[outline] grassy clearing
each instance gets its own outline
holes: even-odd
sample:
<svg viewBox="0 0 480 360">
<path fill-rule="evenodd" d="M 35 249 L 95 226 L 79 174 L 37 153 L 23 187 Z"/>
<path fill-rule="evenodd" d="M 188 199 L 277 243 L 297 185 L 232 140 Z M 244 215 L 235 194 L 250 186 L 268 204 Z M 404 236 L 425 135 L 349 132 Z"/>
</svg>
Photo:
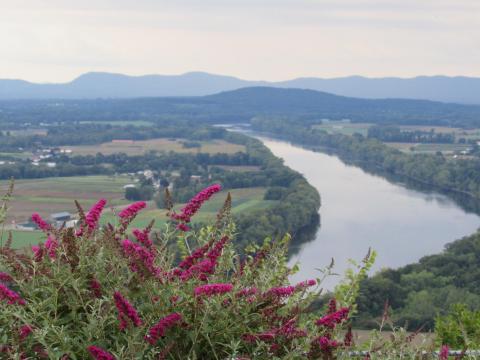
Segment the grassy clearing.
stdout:
<svg viewBox="0 0 480 360">
<path fill-rule="evenodd" d="M 72 213 L 76 213 L 76 208 L 74 204 L 74 200 L 79 200 L 83 206 L 87 208 L 100 198 L 104 198 L 108 200 L 110 205 L 119 205 L 128 203 L 123 197 L 124 193 L 123 186 L 133 181 L 129 176 L 79 176 L 75 177 L 64 177 L 26 180 L 17 180 L 15 183 L 15 189 L 13 198 L 10 207 L 7 219 L 8 225 L 13 221 L 20 223 L 28 220 L 33 212 L 38 212 L 47 219 L 51 214 L 57 212 L 68 211 Z M 8 185 L 8 181 L 0 181 L 0 193 L 4 193 Z"/>
<path fill-rule="evenodd" d="M 12 236 L 13 241 L 12 246 L 14 248 L 19 248 L 17 249 L 28 247 L 32 245 L 37 244 L 40 242 L 45 240 L 45 236 L 42 232 L 38 231 L 28 231 L 12 230 Z M 5 231 L 1 240 L 2 244 L 7 240 L 8 236 L 7 230 Z"/>
<path fill-rule="evenodd" d="M 34 155 L 30 152 L 0 152 L 0 159 L 5 158 L 9 158 L 22 159 L 22 160 L 31 158 Z"/>
<path fill-rule="evenodd" d="M 315 125 L 314 128 L 326 131 L 330 134 L 335 134 L 352 135 L 358 133 L 362 135 L 367 136 L 368 128 L 373 125 L 369 123 L 352 123 L 344 121 L 329 121 L 319 125 Z"/>
<path fill-rule="evenodd" d="M 438 151 L 448 155 L 453 153 L 463 151 L 471 148 L 471 145 L 465 144 L 432 144 L 410 143 L 384 143 L 389 146 L 397 149 L 403 152 L 412 154 L 415 153 L 435 153 Z"/>
<path fill-rule="evenodd" d="M 229 165 L 216 165 L 214 166 L 209 166 L 211 167 L 215 167 L 220 168 L 227 171 L 240 172 L 247 172 L 258 171 L 262 168 L 260 166 L 248 165 L 241 165 L 237 166 Z"/>
<path fill-rule="evenodd" d="M 154 123 L 149 121 L 141 120 L 123 120 L 119 121 L 80 121 L 81 124 L 97 124 L 102 125 L 123 126 L 138 126 L 136 127 L 145 126 L 150 126 L 154 125 Z"/>
<path fill-rule="evenodd" d="M 171 139 L 161 138 L 148 140 L 136 141 L 118 142 L 114 141 L 97 145 L 73 146 L 68 148 L 73 149 L 73 154 L 84 155 L 94 155 L 99 152 L 107 155 L 122 152 L 128 155 L 140 155 L 149 151 L 162 151 L 167 152 L 171 151 L 183 153 L 195 153 L 199 152 L 208 153 L 226 153 L 233 154 L 233 153 L 245 151 L 245 147 L 242 145 L 233 144 L 222 140 L 200 141 L 201 147 L 195 148 L 184 148 L 183 143 L 184 139 Z"/>
<path fill-rule="evenodd" d="M 87 176 L 89 177 L 56 178 L 29 180 L 19 180 L 16 184 L 15 195 L 10 205 L 7 223 L 10 228 L 12 220 L 18 223 L 23 222 L 30 218 L 32 212 L 39 212 L 46 220 L 53 212 L 68 211 L 76 215 L 76 210 L 73 200 L 78 199 L 86 211 L 95 202 L 102 197 L 107 199 L 109 208 L 105 210 L 101 220 L 102 225 L 109 222 L 115 225 L 118 221 L 117 213 L 130 202 L 123 199 L 123 185 L 131 180 L 127 177 L 112 178 L 105 176 Z M 263 200 L 266 188 L 259 188 L 232 189 L 232 211 L 235 215 L 241 212 L 264 209 L 276 203 L 274 201 Z M 165 209 L 158 209 L 153 201 L 149 201 L 146 210 L 139 213 L 132 226 L 139 228 L 146 227 L 155 218 L 155 229 L 163 227 L 168 220 Z M 205 203 L 195 218 L 193 222 L 211 222 L 215 220 L 217 212 L 222 206 L 227 194 L 226 190 L 215 195 L 209 202 Z M 36 231 L 27 231 L 13 230 L 13 247 L 21 248 L 38 243 L 43 237 L 43 233 Z M 6 187 L 6 182 L 0 182 L 0 194 Z M 185 204 L 178 204 L 174 207 L 178 210 Z"/>
</svg>

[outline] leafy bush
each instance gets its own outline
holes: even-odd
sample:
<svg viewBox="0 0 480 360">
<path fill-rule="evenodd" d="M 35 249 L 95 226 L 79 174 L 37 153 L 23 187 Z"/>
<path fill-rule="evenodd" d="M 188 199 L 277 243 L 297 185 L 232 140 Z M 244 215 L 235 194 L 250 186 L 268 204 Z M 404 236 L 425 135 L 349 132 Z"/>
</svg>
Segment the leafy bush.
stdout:
<svg viewBox="0 0 480 360">
<path fill-rule="evenodd" d="M 262 246 L 251 245 L 239 256 L 234 247 L 235 225 L 231 222 L 229 197 L 219 212 L 215 226 L 207 226 L 194 233 L 187 225 L 203 203 L 221 189 L 216 184 L 199 193 L 177 214 L 169 204 L 170 222 L 161 233 L 152 233 L 153 221 L 147 228 L 129 230 L 129 224 L 147 204 L 138 201 L 119 212 L 117 222 L 100 229 L 98 223 L 107 201 L 101 200 L 86 213 L 78 204 L 80 222 L 76 228 L 54 228 L 35 213 L 31 219 L 45 232 L 46 240 L 27 253 L 10 248 L 11 236 L 0 248 L 0 358 L 5 359 L 212 359 L 349 359 L 353 350 L 362 349 L 361 355 L 368 359 L 437 358 L 431 347 L 410 346 L 414 336 L 395 328 L 390 340 L 384 338 L 380 332 L 374 332 L 368 341 L 356 348 L 351 328 L 351 318 L 356 312 L 355 302 L 361 281 L 373 263 L 374 253 L 369 254 L 360 264 L 354 264 L 359 272 L 349 271 L 325 309 L 320 312 L 312 311 L 312 305 L 320 293 L 321 278 L 307 280 L 291 286 L 287 277 L 295 271 L 286 267 L 286 254 L 289 236 L 275 242 L 267 238 Z M 9 196 L 5 196 L 0 212 L 4 215 Z M 179 252 L 186 253 L 181 261 L 176 261 Z M 422 353 L 426 348 L 430 354 Z"/>
<path fill-rule="evenodd" d="M 463 304 L 456 304 L 451 307 L 451 310 L 448 315 L 442 316 L 437 316 L 435 324 L 435 330 L 438 343 L 447 345 L 452 348 L 456 348 L 460 349 L 467 348 L 478 348 L 480 345 L 480 311 L 473 311 Z"/>
<path fill-rule="evenodd" d="M 0 330 L 1 352 L 8 358 L 39 359 L 43 358 L 58 359 L 144 359 L 269 358 L 332 357 L 333 353 L 351 346 L 351 332 L 344 338 L 341 329 L 348 321 L 351 304 L 332 300 L 327 315 L 317 316 L 309 311 L 309 306 L 318 294 L 319 279 L 305 281 L 295 285 L 289 285 L 288 277 L 291 272 L 286 266 L 287 237 L 279 241 L 266 240 L 262 247 L 253 246 L 244 258 L 237 255 L 232 244 L 235 228 L 230 220 L 228 203 L 219 214 L 217 225 L 205 227 L 196 233 L 188 231 L 187 223 L 204 201 L 218 190 L 212 188 L 197 195 L 179 214 L 171 213 L 172 221 L 161 234 L 152 234 L 151 227 L 129 231 L 129 225 L 146 203 L 138 202 L 124 209 L 118 215 L 118 223 L 99 230 L 98 221 L 107 201 L 101 200 L 86 213 L 79 207 L 80 225 L 76 228 L 54 228 L 35 213 L 32 218 L 46 234 L 46 242 L 32 248 L 32 253 L 17 252 L 6 243 L 0 250 L 1 283 L 0 288 Z M 188 253 L 179 264 L 174 263 L 176 253 L 169 250 L 177 241 Z"/>
</svg>

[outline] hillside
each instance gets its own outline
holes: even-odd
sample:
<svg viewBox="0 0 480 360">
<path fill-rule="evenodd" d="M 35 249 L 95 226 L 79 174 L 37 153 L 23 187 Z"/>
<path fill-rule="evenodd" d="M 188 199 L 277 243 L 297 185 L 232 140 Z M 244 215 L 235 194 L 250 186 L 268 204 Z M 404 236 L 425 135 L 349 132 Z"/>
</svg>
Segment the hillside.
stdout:
<svg viewBox="0 0 480 360">
<path fill-rule="evenodd" d="M 328 79 L 309 77 L 276 82 L 258 81 L 249 81 L 230 76 L 217 75 L 200 72 L 190 72 L 179 75 L 154 75 L 132 76 L 121 74 L 98 72 L 93 72 L 84 74 L 69 82 L 63 83 L 33 83 L 21 80 L 0 79 L 0 99 L 83 99 L 106 98 L 161 97 L 184 96 L 203 96 L 246 87 L 264 86 L 282 88 L 292 88 L 307 89 L 328 92 L 333 94 L 353 97 L 375 99 L 395 98 L 408 99 L 417 99 L 470 104 L 480 104 L 480 78 L 466 77 L 426 76 L 420 76 L 412 78 L 368 78 L 360 76 L 352 76 Z"/>
<path fill-rule="evenodd" d="M 123 99 L 69 100 L 22 100 L 0 101 L 0 122 L 29 122 L 33 123 L 57 121 L 88 121 L 139 120 L 156 121 L 185 119 L 200 122 L 211 123 L 248 121 L 253 117 L 260 115 L 285 115 L 307 120 L 316 120 L 324 118 L 336 120 L 347 119 L 358 122 L 383 123 L 442 125 L 465 127 L 478 127 L 480 119 L 480 106 L 452 104 L 420 100 L 386 99 L 374 100 L 345 97 L 311 90 L 291 89 L 282 89 L 267 87 L 251 87 L 202 97 L 171 97 Z"/>
<path fill-rule="evenodd" d="M 473 308 L 478 308 L 480 301 L 479 265 L 480 253 L 480 232 L 476 233 L 447 245 L 443 253 L 423 257 L 418 262 L 396 269 L 387 269 L 365 280 L 362 284 L 358 302 L 360 314 L 359 324 L 375 326 L 375 322 L 370 319 L 382 316 L 384 305 L 387 300 L 392 308 L 395 320 L 402 325 L 407 321 L 412 330 L 423 325 L 432 328 L 435 316 L 447 313 L 451 305 L 458 303 L 464 303 Z"/>
</svg>

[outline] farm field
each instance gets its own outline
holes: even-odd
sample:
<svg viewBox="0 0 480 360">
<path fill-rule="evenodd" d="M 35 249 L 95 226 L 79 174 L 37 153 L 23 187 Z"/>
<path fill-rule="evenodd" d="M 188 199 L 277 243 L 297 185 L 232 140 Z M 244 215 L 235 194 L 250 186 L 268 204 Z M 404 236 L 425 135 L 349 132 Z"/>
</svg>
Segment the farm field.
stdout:
<svg viewBox="0 0 480 360">
<path fill-rule="evenodd" d="M 368 128 L 373 125 L 369 123 L 352 123 L 344 121 L 329 121 L 318 125 L 314 125 L 314 128 L 317 129 L 323 130 L 331 134 L 354 135 L 352 134 L 358 133 L 362 135 L 367 136 Z"/>
<path fill-rule="evenodd" d="M 37 212 L 47 219 L 51 213 L 67 211 L 74 213 L 76 209 L 74 204 L 74 200 L 78 200 L 83 206 L 87 207 L 91 205 L 100 198 L 104 198 L 108 200 L 110 204 L 117 205 L 128 203 L 123 199 L 124 193 L 123 186 L 132 182 L 131 178 L 127 176 L 77 176 L 75 177 L 66 177 L 20 180 L 15 181 L 15 187 L 13 199 L 9 205 L 9 211 L 7 219 L 7 224 L 11 224 L 12 220 L 18 223 L 28 220 L 33 212 Z M 4 193 L 8 186 L 9 181 L 0 181 L 0 193 Z"/>
<path fill-rule="evenodd" d="M 269 200 L 262 200 L 267 188 L 257 187 L 251 188 L 233 189 L 229 190 L 232 197 L 232 213 L 237 214 L 244 211 L 249 211 L 267 208 L 276 202 Z M 139 213 L 133 224 L 134 227 L 144 227 L 148 225 L 152 219 L 155 219 L 155 229 L 164 225 L 168 219 L 166 214 L 166 210 L 157 208 L 153 202 L 147 202 L 147 208 Z M 216 194 L 206 203 L 202 207 L 198 214 L 193 218 L 193 222 L 205 222 L 214 221 L 218 210 L 222 207 L 228 191 L 222 191 Z M 120 208 L 105 212 L 101 221 L 104 225 L 109 222 L 114 224 L 117 220 L 115 213 Z M 176 204 L 174 208 L 178 211 L 185 204 Z"/>
<path fill-rule="evenodd" d="M 154 125 L 154 123 L 150 121 L 140 120 L 120 120 L 118 121 L 81 121 L 78 123 L 83 124 L 97 124 L 102 125 L 123 126 L 134 126 L 138 127 L 143 126 L 150 126 Z"/>
<path fill-rule="evenodd" d="M 109 207 L 104 211 L 101 221 L 102 224 L 111 223 L 115 224 L 118 220 L 115 214 L 122 208 L 130 202 L 123 198 L 123 186 L 131 181 L 130 177 L 124 176 L 114 178 L 105 176 L 87 176 L 83 177 L 61 178 L 53 178 L 29 180 L 20 180 L 16 182 L 14 196 L 9 206 L 9 211 L 6 224 L 8 229 L 12 229 L 12 220 L 18 223 L 27 221 L 33 212 L 37 212 L 47 220 L 53 212 L 68 211 L 75 215 L 76 209 L 73 201 L 77 198 L 86 211 L 99 198 L 107 198 Z M 266 188 L 250 188 L 234 189 L 230 190 L 232 197 L 232 211 L 235 215 L 241 212 L 267 208 L 276 202 L 263 199 Z M 161 228 L 167 221 L 166 210 L 156 208 L 154 201 L 148 201 L 146 209 L 139 213 L 132 226 L 140 228 L 148 225 L 152 219 L 155 219 L 155 228 Z M 194 219 L 194 222 L 207 222 L 214 221 L 218 211 L 222 206 L 228 191 L 223 191 L 213 196 L 211 200 L 204 205 Z M 13 229 L 13 247 L 22 248 L 37 243 L 45 237 L 38 231 L 26 231 Z M 0 185 L 0 194 L 6 190 L 8 182 L 2 181 Z M 179 210 L 185 204 L 176 204 L 175 209 Z M 5 232 L 2 240 L 5 241 L 7 236 Z"/>
<path fill-rule="evenodd" d="M 394 143 L 396 142 L 389 143 L 385 142 L 385 144 L 389 146 L 410 154 L 417 153 L 436 153 L 438 150 L 444 154 L 452 154 L 455 152 L 463 151 L 471 148 L 471 145 L 465 144 L 431 144 L 409 143 Z"/>
<path fill-rule="evenodd" d="M 199 152 L 210 153 L 225 153 L 232 154 L 237 152 L 246 151 L 243 145 L 232 144 L 222 140 L 200 141 L 201 147 L 187 148 L 183 147 L 183 141 L 187 140 L 175 139 L 159 138 L 161 139 L 155 139 L 136 141 L 109 142 L 98 145 L 91 145 L 73 146 L 69 147 L 75 155 L 94 155 L 99 152 L 108 155 L 122 152 L 128 155 L 140 155 L 149 151 L 162 151 L 167 152 L 172 151 L 182 153 L 195 153 Z"/>
</svg>

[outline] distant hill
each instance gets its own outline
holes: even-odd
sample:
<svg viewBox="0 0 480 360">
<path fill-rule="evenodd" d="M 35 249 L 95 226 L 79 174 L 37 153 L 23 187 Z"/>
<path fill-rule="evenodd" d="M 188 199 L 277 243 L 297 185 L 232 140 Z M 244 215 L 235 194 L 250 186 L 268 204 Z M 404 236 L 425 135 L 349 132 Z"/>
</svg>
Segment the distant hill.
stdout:
<svg viewBox="0 0 480 360">
<path fill-rule="evenodd" d="M 419 99 L 470 104 L 480 104 L 480 78 L 435 76 L 430 77 L 424 76 L 406 79 L 396 78 L 368 78 L 357 76 L 330 79 L 314 78 L 301 78 L 280 82 L 249 81 L 229 76 L 224 76 L 198 72 L 192 72 L 180 75 L 155 75 L 131 76 L 109 73 L 93 72 L 85 74 L 70 82 L 58 84 L 38 84 L 20 80 L 0 80 L 0 99 L 82 99 L 105 98 L 162 97 L 189 96 L 202 96 L 246 87 L 259 86 L 306 89 L 322 91 L 338 95 L 362 98 L 388 98 Z"/>
<path fill-rule="evenodd" d="M 363 99 L 340 96 L 312 90 L 274 88 L 270 87 L 251 87 L 200 97 L 154 97 L 118 99 L 48 100 L 0 100 L 0 121 L 19 122 L 83 121 L 92 120 L 102 121 L 123 120 L 176 121 L 185 120 L 206 123 L 225 123 L 249 121 L 253 117 L 261 115 L 288 116 L 304 121 L 316 120 L 325 118 L 334 120 L 345 119 L 383 124 L 418 124 L 480 127 L 480 105 L 466 105 L 419 100 L 393 99 Z"/>
</svg>

